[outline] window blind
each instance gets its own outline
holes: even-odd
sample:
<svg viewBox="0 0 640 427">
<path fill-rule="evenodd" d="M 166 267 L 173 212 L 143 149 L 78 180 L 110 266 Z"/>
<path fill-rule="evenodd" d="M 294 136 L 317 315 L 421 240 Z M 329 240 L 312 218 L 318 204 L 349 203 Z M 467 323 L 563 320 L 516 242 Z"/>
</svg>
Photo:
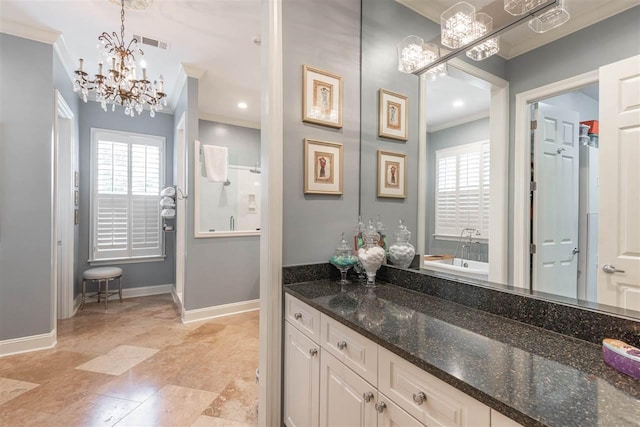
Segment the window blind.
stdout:
<svg viewBox="0 0 640 427">
<path fill-rule="evenodd" d="M 489 199 L 490 153 L 488 140 L 439 150 L 436 151 L 435 235 L 454 236 L 459 236 L 463 228 L 475 228 L 480 231 L 481 237 L 488 238 L 489 230 Z"/>
<path fill-rule="evenodd" d="M 158 256 L 162 255 L 162 240 L 159 199 L 159 193 L 163 181 L 164 157 L 164 138 L 93 129 L 92 134 L 92 231 L 93 260 L 100 260 Z"/>
</svg>

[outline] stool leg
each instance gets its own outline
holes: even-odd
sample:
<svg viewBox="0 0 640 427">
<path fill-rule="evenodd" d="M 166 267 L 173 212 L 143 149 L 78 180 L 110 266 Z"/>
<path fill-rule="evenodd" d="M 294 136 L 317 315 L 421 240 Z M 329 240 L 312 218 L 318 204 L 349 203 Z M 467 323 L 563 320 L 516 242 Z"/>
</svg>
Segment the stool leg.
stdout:
<svg viewBox="0 0 640 427">
<path fill-rule="evenodd" d="M 119 295 L 120 301 L 122 304 L 122 275 L 121 275 L 118 280 L 119 280 Z"/>
<path fill-rule="evenodd" d="M 101 279 L 97 279 L 97 302 L 100 303 L 101 295 Z"/>
<path fill-rule="evenodd" d="M 81 304 L 80 309 L 83 310 L 86 300 L 86 279 L 83 279 L 82 282 L 82 300 Z"/>
<path fill-rule="evenodd" d="M 108 304 L 109 288 L 109 279 L 105 279 L 105 312 L 107 309 Z"/>
</svg>

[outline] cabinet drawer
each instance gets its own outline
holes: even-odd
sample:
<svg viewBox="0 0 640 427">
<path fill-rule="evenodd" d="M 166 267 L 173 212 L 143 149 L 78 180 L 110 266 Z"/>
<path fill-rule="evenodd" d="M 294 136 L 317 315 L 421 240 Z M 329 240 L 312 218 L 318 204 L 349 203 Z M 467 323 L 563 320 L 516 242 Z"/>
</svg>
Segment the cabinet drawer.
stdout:
<svg viewBox="0 0 640 427">
<path fill-rule="evenodd" d="M 285 294 L 285 320 L 287 320 L 302 332 L 308 337 L 317 343 L 319 343 L 320 329 L 320 312 L 292 296 L 288 294 Z"/>
<path fill-rule="evenodd" d="M 491 409 L 491 427 L 523 427 L 522 425 L 497 411 Z"/>
<path fill-rule="evenodd" d="M 364 337 L 351 329 L 345 326 L 326 315 L 322 314 L 321 319 L 322 324 L 321 328 L 322 332 L 321 344 L 322 348 L 328 351 L 359 375 L 375 387 L 377 384 L 377 344 Z"/>
<path fill-rule="evenodd" d="M 458 427 L 473 426 L 489 426 L 491 421 L 490 408 L 462 392 L 440 380 L 385 349 L 379 347 L 379 390 L 393 400 L 398 405 L 427 426 L 454 426 Z"/>
</svg>

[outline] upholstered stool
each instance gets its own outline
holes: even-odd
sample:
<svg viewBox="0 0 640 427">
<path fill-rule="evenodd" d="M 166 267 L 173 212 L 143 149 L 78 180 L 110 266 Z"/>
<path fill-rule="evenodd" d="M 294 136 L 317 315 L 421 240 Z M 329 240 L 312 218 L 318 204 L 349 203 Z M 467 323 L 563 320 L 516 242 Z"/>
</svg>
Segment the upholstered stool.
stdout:
<svg viewBox="0 0 640 427">
<path fill-rule="evenodd" d="M 107 310 L 108 300 L 109 296 L 117 294 L 119 295 L 120 302 L 122 302 L 122 269 L 118 267 L 100 267 L 86 270 L 83 274 L 82 289 L 82 301 L 80 309 L 83 309 L 87 298 L 86 287 L 87 281 L 97 281 L 97 292 L 88 297 L 97 297 L 97 301 L 99 304 L 101 296 L 104 296 L 105 310 Z M 118 278 L 119 289 L 117 290 L 109 291 L 109 282 Z"/>
</svg>

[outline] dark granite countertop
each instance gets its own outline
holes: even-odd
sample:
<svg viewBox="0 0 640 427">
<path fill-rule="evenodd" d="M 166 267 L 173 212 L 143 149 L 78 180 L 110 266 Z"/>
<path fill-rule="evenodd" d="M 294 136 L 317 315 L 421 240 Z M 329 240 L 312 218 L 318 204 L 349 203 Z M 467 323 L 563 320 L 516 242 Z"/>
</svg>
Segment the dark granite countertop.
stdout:
<svg viewBox="0 0 640 427">
<path fill-rule="evenodd" d="M 600 346 L 434 297 L 391 285 L 380 284 L 373 290 L 358 284 L 341 287 L 329 279 L 284 286 L 285 291 L 351 328 L 437 377 L 526 426 L 640 426 L 640 382 L 609 367 L 602 360 L 602 350 Z"/>
</svg>

